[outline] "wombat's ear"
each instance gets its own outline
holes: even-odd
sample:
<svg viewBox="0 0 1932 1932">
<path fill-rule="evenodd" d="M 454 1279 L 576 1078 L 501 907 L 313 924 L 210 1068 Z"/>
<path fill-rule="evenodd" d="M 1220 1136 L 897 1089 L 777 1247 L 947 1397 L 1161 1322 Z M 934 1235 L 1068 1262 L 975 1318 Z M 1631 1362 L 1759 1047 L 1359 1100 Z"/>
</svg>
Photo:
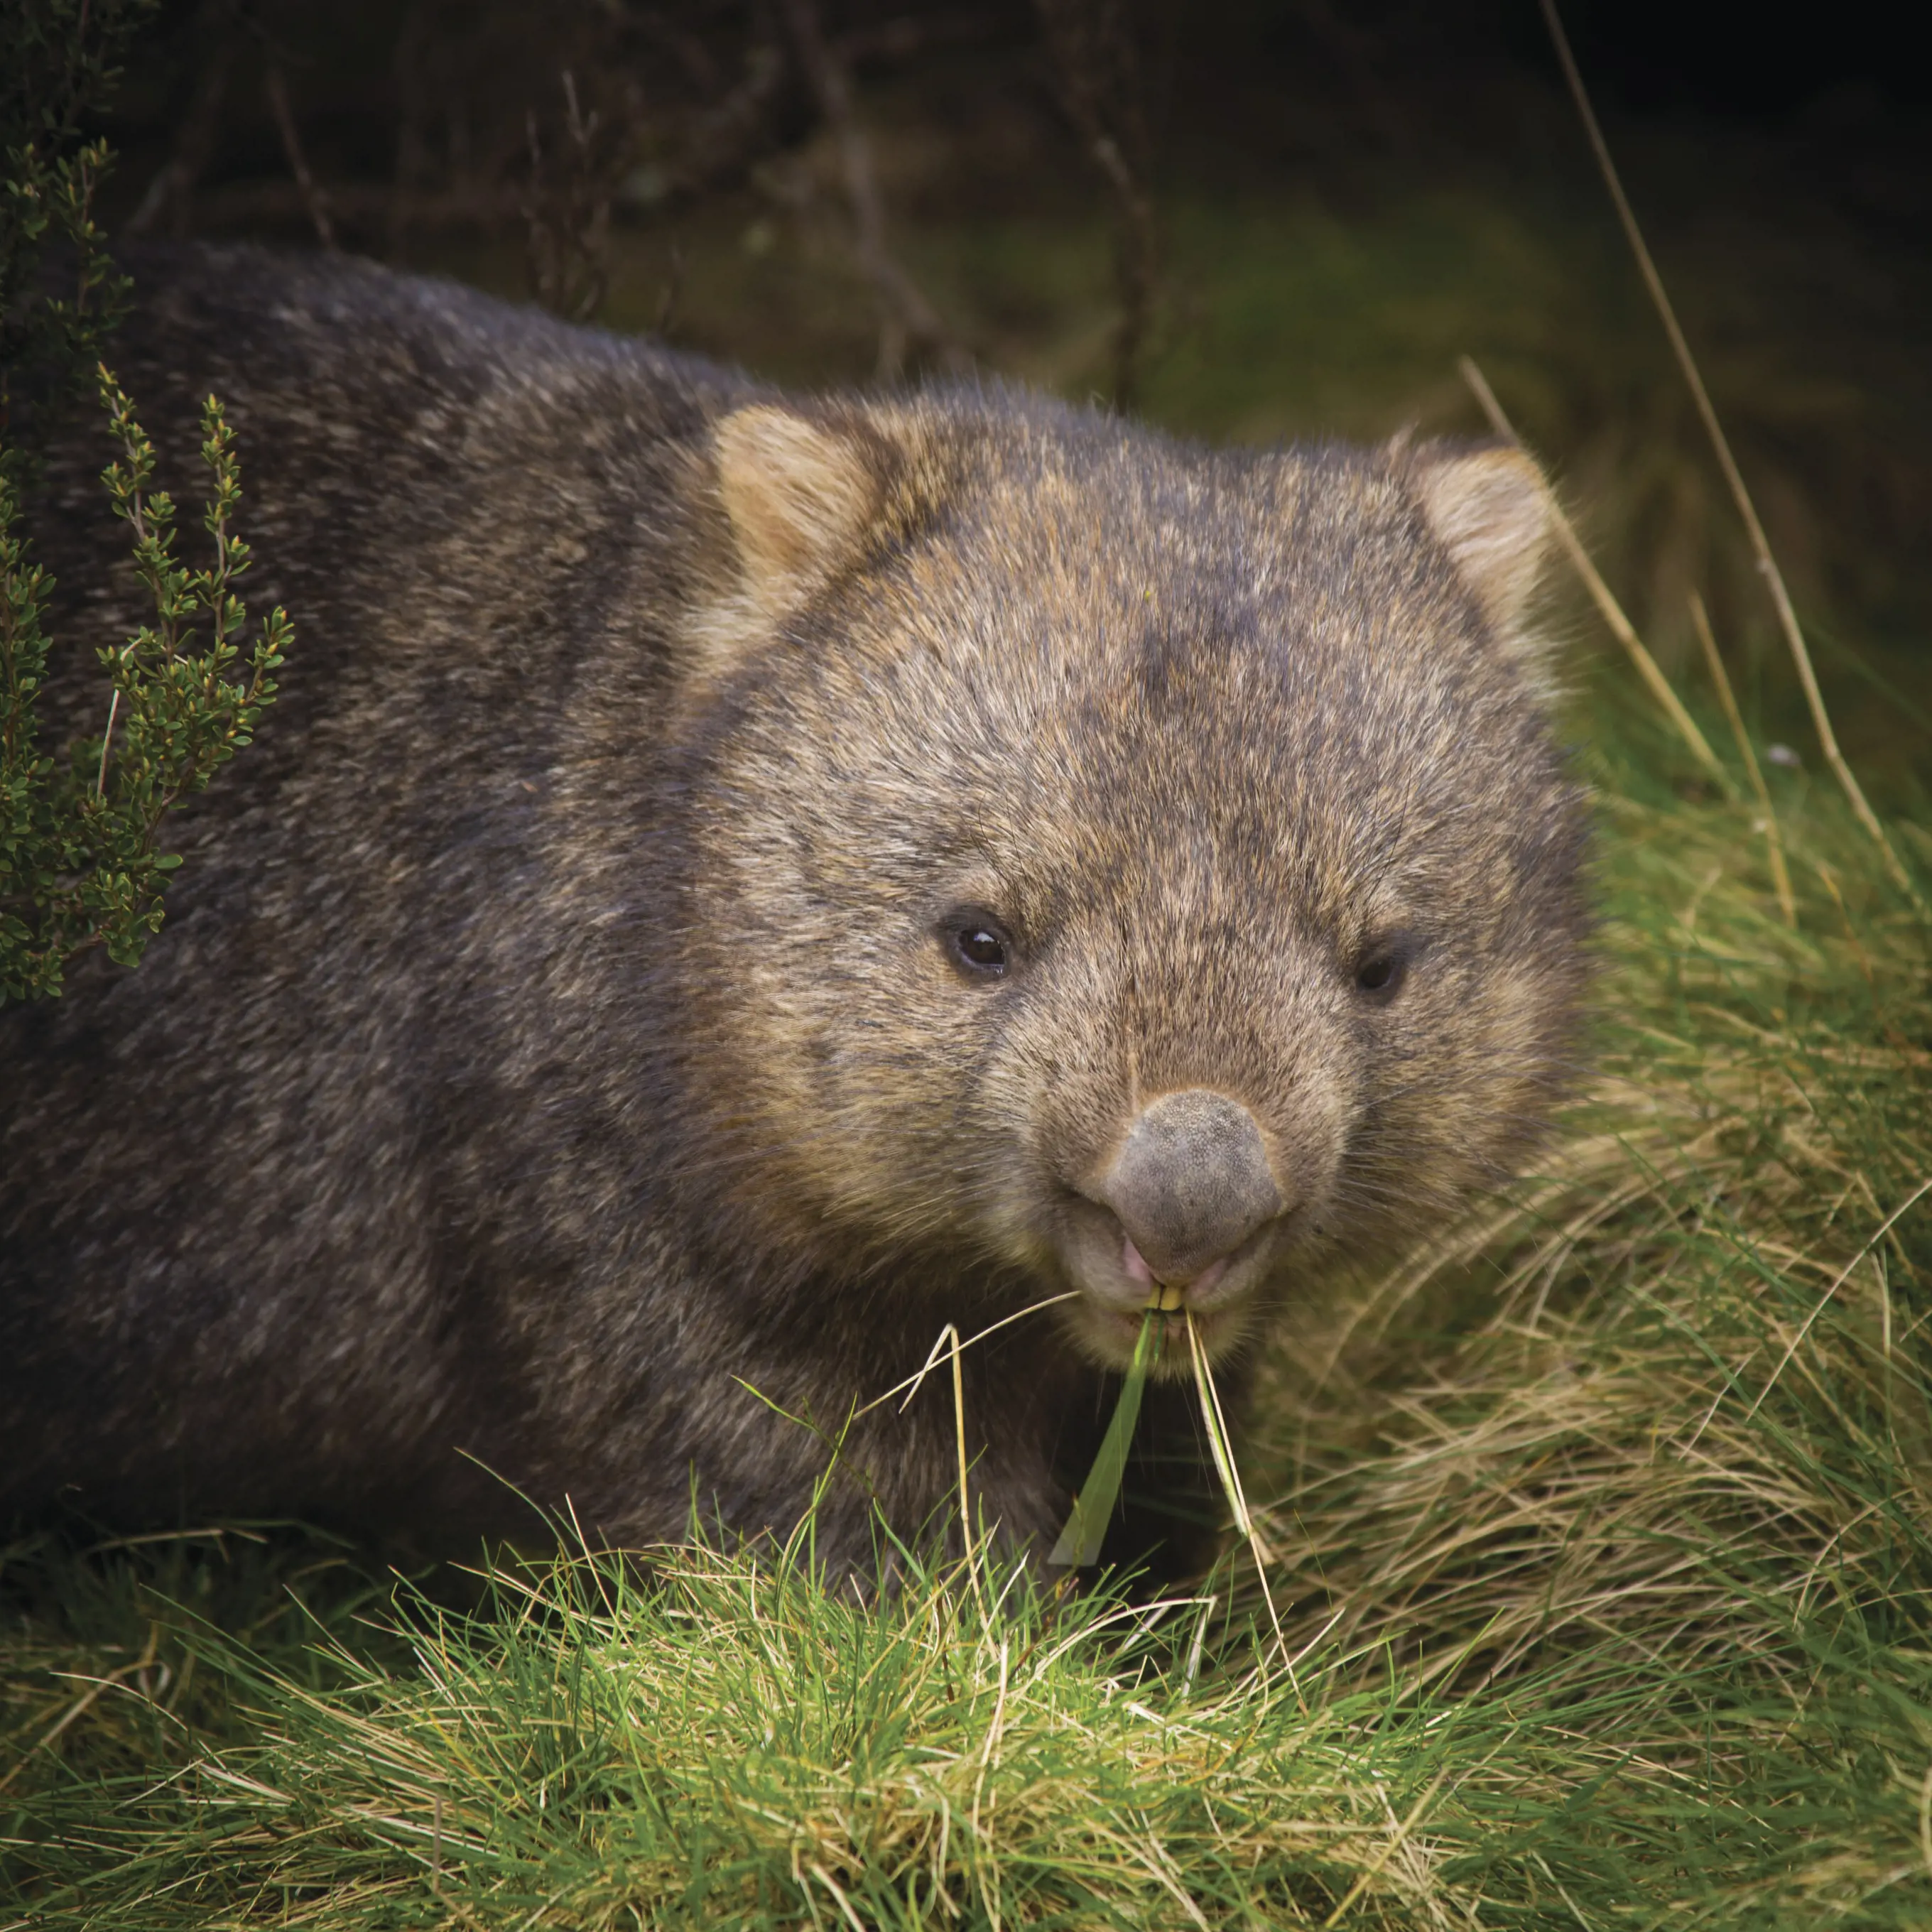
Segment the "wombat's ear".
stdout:
<svg viewBox="0 0 1932 1932">
<path fill-rule="evenodd" d="M 1540 574 L 1552 528 L 1547 488 L 1537 466 L 1519 449 L 1506 447 L 1435 450 L 1425 446 L 1413 453 L 1410 473 L 1428 523 L 1499 632 L 1508 636 L 1520 626 Z"/>
<path fill-rule="evenodd" d="M 825 424 L 781 407 L 754 404 L 726 416 L 714 428 L 713 446 L 719 488 L 748 588 L 757 603 L 773 614 L 794 606 L 855 559 L 884 512 L 897 466 L 891 445 L 863 422 Z"/>
</svg>

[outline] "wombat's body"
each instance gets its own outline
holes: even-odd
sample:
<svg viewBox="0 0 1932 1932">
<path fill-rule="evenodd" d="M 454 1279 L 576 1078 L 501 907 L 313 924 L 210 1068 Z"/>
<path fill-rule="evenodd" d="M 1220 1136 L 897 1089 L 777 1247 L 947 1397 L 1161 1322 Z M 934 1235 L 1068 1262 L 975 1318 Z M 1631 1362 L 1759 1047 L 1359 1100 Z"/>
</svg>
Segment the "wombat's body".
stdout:
<svg viewBox="0 0 1932 1932">
<path fill-rule="evenodd" d="M 1520 620 L 1542 540 L 1540 486 L 1508 452 L 1423 448 L 1210 454 L 1038 400 L 970 391 L 793 406 L 713 367 L 368 267 L 219 251 L 134 261 L 143 300 L 117 368 L 191 504 L 195 404 L 213 388 L 240 434 L 254 608 L 287 605 L 296 646 L 260 736 L 170 832 L 184 854 L 162 931 L 136 974 L 87 962 L 59 1003 L 0 1014 L 0 1508 L 70 1496 L 110 1517 L 292 1511 L 455 1534 L 529 1522 L 500 1478 L 624 1543 L 679 1534 L 692 1502 L 748 1533 L 795 1521 L 826 1454 L 782 1408 L 830 1431 L 923 1361 L 945 1322 L 964 1334 L 1060 1294 L 964 1358 L 975 1498 L 1016 1538 L 1052 1532 L 1155 1283 L 1185 1294 L 1217 1352 L 1260 1330 L 1269 1307 L 1404 1238 L 1501 1172 L 1546 1108 L 1578 992 L 1580 808 L 1547 736 Z M 36 532 L 60 580 L 66 667 L 50 736 L 98 734 L 104 706 L 92 650 L 139 621 L 92 436 L 62 454 Z M 842 1561 L 866 1550 L 868 1489 L 903 1530 L 945 1505 L 956 1478 L 950 1376 L 855 1421 L 818 1538 Z"/>
</svg>

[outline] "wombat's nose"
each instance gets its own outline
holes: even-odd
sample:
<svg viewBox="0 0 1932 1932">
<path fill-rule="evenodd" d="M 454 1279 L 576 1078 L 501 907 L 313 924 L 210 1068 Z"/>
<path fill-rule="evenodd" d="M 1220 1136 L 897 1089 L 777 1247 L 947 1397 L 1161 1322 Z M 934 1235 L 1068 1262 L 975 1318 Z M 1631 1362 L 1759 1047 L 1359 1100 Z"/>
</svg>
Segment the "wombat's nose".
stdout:
<svg viewBox="0 0 1932 1932">
<path fill-rule="evenodd" d="M 1198 1088 L 1166 1094 L 1152 1102 L 1135 1120 L 1109 1169 L 1090 1193 L 1113 1210 L 1156 1280 L 1185 1282 L 1235 1248 L 1260 1226 L 1282 1211 L 1284 1203 L 1271 1172 L 1258 1124 L 1246 1108 L 1226 1095 Z"/>
</svg>

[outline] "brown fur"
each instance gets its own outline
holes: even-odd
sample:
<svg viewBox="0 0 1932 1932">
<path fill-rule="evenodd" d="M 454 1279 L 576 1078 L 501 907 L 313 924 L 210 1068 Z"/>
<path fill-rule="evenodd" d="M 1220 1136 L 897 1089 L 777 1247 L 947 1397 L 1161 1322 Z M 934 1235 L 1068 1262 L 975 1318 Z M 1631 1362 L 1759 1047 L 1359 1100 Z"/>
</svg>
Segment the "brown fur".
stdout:
<svg viewBox="0 0 1932 1932">
<path fill-rule="evenodd" d="M 830 1428 L 919 1364 L 946 1321 L 964 1332 L 1076 1285 L 1080 1295 L 968 1354 L 976 1495 L 1015 1538 L 1052 1532 L 1104 1414 L 1132 1321 L 1118 1233 L 1094 1190 L 1148 1100 L 1192 1088 L 1235 1095 L 1256 1123 L 1287 1209 L 1244 1247 L 1206 1321 L 1230 1360 L 1280 1306 L 1404 1241 L 1509 1170 L 1559 1084 L 1580 987 L 1581 807 L 1546 730 L 1523 612 L 1543 545 L 1540 480 L 1511 453 L 1433 446 L 1210 452 L 1031 397 L 968 388 L 794 405 L 722 370 L 364 266 L 212 250 L 134 260 L 146 301 L 120 370 L 165 448 L 189 452 L 193 402 L 212 386 L 240 430 L 256 600 L 289 605 L 298 646 L 261 737 L 185 818 L 170 918 L 139 974 L 85 970 L 58 1006 L 0 1014 L 0 1503 L 32 1508 L 63 1490 L 104 1514 L 296 1510 L 451 1534 L 514 1524 L 517 1506 L 487 1468 L 620 1541 L 676 1535 L 691 1500 L 739 1531 L 789 1528 L 825 1460 L 815 1438 L 746 1390 Z M 819 1538 L 838 1562 L 863 1556 L 868 1492 L 908 1531 L 948 1499 L 952 1417 L 940 1382 L 857 1424 Z M 64 453 L 42 544 L 75 600 L 59 722 L 98 730 L 91 652 L 134 614 L 87 442 Z M 1003 977 L 964 975 L 944 936 L 958 906 L 997 914 L 1012 948 Z M 1387 998 L 1357 985 L 1361 961 L 1392 948 L 1406 970 Z"/>
</svg>

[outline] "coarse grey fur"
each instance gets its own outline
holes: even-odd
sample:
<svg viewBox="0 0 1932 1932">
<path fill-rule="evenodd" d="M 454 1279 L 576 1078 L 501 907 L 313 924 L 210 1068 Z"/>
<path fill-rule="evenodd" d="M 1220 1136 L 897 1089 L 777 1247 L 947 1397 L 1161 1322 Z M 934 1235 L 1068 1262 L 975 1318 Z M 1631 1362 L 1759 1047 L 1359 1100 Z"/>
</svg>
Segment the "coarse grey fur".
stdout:
<svg viewBox="0 0 1932 1932">
<path fill-rule="evenodd" d="M 1027 395 L 968 388 L 798 404 L 703 362 L 354 262 L 212 249 L 132 254 L 141 303 L 116 364 L 188 505 L 200 398 L 218 392 L 240 439 L 252 606 L 286 605 L 296 646 L 258 738 L 170 830 L 185 860 L 140 970 L 86 961 L 58 1003 L 0 1012 L 0 1509 L 34 1510 L 60 1494 L 117 1521 L 289 1512 L 450 1540 L 530 1523 L 504 1480 L 617 1543 L 677 1536 L 692 1503 L 736 1532 L 789 1529 L 825 1463 L 824 1431 L 920 1366 L 947 1321 L 965 1335 L 1049 1294 L 1072 1294 L 965 1356 L 975 1502 L 1013 1538 L 1052 1535 L 1105 1414 L 1148 1276 L 1108 1202 L 1133 1186 L 1170 1216 L 1182 1194 L 1148 1165 L 1153 1102 L 1201 1090 L 1160 1121 L 1209 1118 L 1246 1166 L 1206 1187 L 1238 1250 L 1193 1280 L 1203 1329 L 1231 1361 L 1276 1306 L 1395 1247 L 1519 1156 L 1562 1081 L 1580 986 L 1582 808 L 1549 734 L 1522 606 L 1542 540 L 1539 487 L 1514 456 L 1438 446 L 1212 453 Z M 92 427 L 62 442 L 34 532 L 62 587 L 50 740 L 98 733 L 106 701 L 93 651 L 140 620 L 139 599 L 96 477 L 109 450 Z M 865 1561 L 872 1500 L 904 1532 L 946 1506 L 956 1478 L 949 1378 L 854 1423 L 818 1538 L 835 1562 Z M 984 916 L 987 974 L 962 963 L 959 907 Z"/>
</svg>

